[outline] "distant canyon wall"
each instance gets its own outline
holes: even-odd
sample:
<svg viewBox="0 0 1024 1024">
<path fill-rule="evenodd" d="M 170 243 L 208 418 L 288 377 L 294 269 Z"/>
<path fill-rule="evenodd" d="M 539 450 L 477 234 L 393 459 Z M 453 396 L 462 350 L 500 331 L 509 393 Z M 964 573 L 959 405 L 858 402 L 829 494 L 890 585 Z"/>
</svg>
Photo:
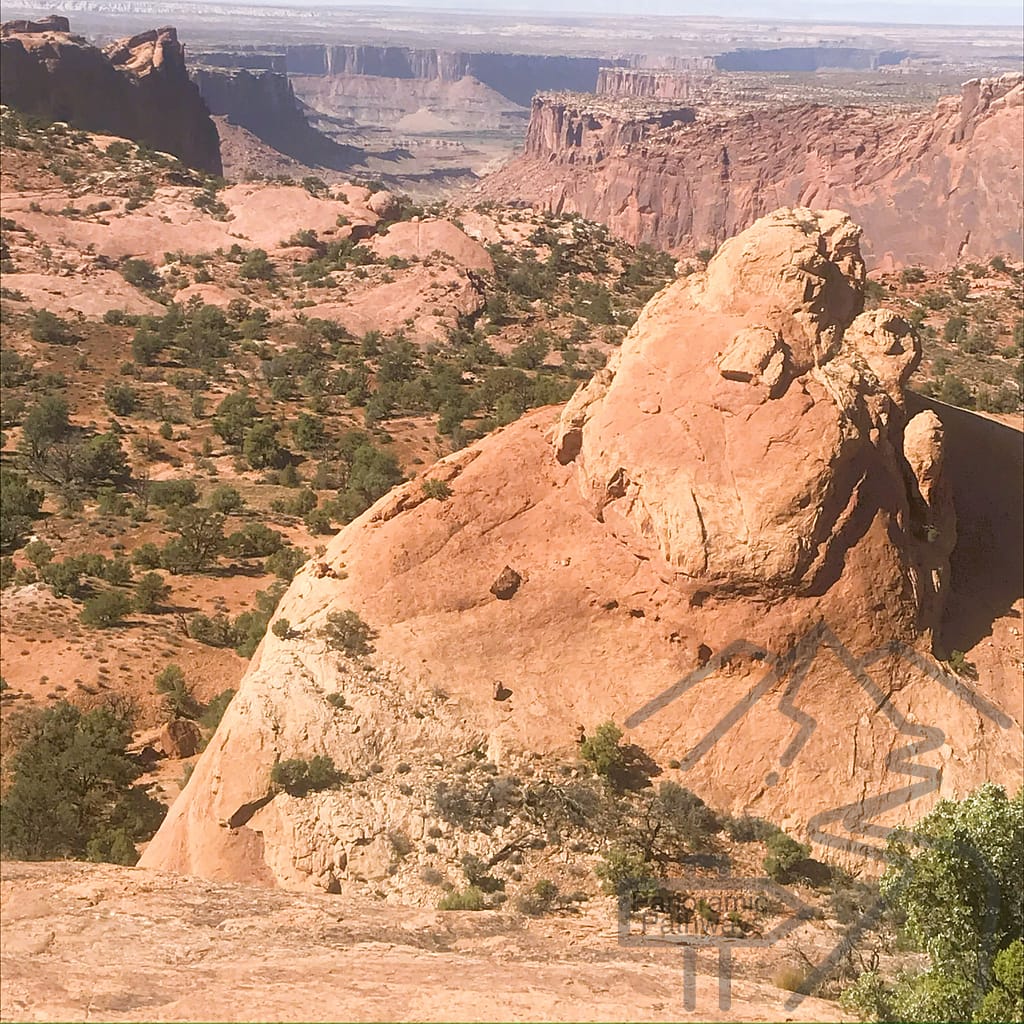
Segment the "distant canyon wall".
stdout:
<svg viewBox="0 0 1024 1024">
<path fill-rule="evenodd" d="M 914 54 L 907 50 L 876 50 L 848 47 L 825 46 L 821 47 L 788 47 L 764 49 L 741 49 L 718 55 L 714 59 L 715 68 L 724 71 L 775 72 L 809 72 L 825 69 L 872 70 L 880 67 L 896 65 Z"/>
<path fill-rule="evenodd" d="M 474 78 L 517 105 L 528 107 L 535 92 L 548 90 L 594 91 L 601 67 L 624 65 L 629 61 L 584 57 L 484 52 L 467 52 L 393 46 L 301 44 L 263 50 L 215 51 L 201 52 L 198 59 L 207 66 L 273 70 L 304 77 L 364 77 L 454 83 L 466 77 Z"/>
<path fill-rule="evenodd" d="M 162 27 L 118 41 L 101 50 L 72 34 L 66 18 L 55 17 L 39 22 L 13 22 L 3 25 L 0 43 L 0 91 L 4 103 L 29 114 L 67 122 L 79 128 L 125 137 L 180 158 L 185 164 L 213 173 L 221 173 L 221 162 L 217 130 L 195 84 L 189 80 L 184 53 L 174 28 Z"/>
<path fill-rule="evenodd" d="M 339 144 L 327 138 L 310 125 L 296 97 L 288 76 L 281 72 L 259 69 L 212 67 L 204 65 L 192 69 L 191 76 L 213 114 L 225 116 L 231 123 L 242 127 L 279 152 L 308 165 L 320 165 L 337 169 L 346 169 L 361 155 L 356 148 Z"/>
<path fill-rule="evenodd" d="M 917 113 L 807 105 L 719 114 L 619 98 L 547 95 L 535 99 L 523 155 L 481 185 L 481 192 L 491 198 L 524 200 L 556 212 L 575 212 L 604 223 L 629 242 L 652 244 L 685 254 L 716 245 L 780 205 L 845 209 L 864 227 L 864 253 L 871 265 L 948 265 L 960 258 L 984 258 L 998 252 L 1022 257 L 1020 155 L 1024 148 L 1024 75 L 967 82 L 960 96 L 944 98 L 932 111 Z"/>
</svg>

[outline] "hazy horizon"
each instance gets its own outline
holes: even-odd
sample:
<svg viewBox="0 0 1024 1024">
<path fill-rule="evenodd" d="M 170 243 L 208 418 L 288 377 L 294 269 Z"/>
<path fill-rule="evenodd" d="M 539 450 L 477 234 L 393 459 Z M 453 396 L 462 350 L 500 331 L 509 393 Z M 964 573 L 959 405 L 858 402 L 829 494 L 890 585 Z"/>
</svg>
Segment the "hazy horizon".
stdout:
<svg viewBox="0 0 1024 1024">
<path fill-rule="evenodd" d="M 689 17 L 760 21 L 770 24 L 795 23 L 877 26 L 900 25 L 1024 28 L 1024 5 L 1016 0 L 989 0 L 981 5 L 947 3 L 929 4 L 914 0 L 870 0 L 853 8 L 836 0 L 737 0 L 726 13 L 714 0 L 611 0 L 564 0 L 555 11 L 538 0 L 324 0 L 316 5 L 308 0 L 252 0 L 248 3 L 221 1 L 237 7 L 293 7 L 364 10 L 376 8 L 422 12 L 440 10 L 493 15 L 524 16 L 557 19 L 564 17 Z M 21 11 L 36 9 L 41 13 L 68 9 L 71 5 L 52 0 L 36 5 L 29 2 L 0 3 L 0 14 L 11 8 Z M 156 10 L 205 5 L 205 0 L 144 0 L 131 6 Z M 106 5 L 80 1 L 73 6 L 79 10 L 99 9 Z"/>
</svg>

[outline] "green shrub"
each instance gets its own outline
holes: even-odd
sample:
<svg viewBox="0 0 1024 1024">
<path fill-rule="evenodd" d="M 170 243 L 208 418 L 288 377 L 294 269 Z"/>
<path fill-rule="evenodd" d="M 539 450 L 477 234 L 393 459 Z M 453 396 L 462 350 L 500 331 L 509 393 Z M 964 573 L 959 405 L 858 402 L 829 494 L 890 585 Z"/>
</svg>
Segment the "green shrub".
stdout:
<svg viewBox="0 0 1024 1024">
<path fill-rule="evenodd" d="M 464 890 L 450 893 L 440 899 L 437 909 L 445 911 L 480 911 L 485 909 L 486 903 L 484 895 L 478 888 L 471 886 Z"/>
<path fill-rule="evenodd" d="M 134 610 L 141 613 L 150 614 L 158 611 L 163 601 L 167 599 L 170 594 L 170 588 L 159 574 L 150 572 L 140 578 L 135 584 L 133 600 Z"/>
<path fill-rule="evenodd" d="M 517 898 L 516 903 L 517 910 L 528 916 L 540 916 L 549 912 L 554 907 L 559 895 L 557 885 L 549 879 L 540 879 L 529 892 Z"/>
<path fill-rule="evenodd" d="M 358 657 L 370 654 L 374 649 L 371 642 L 377 634 L 352 610 L 329 613 L 326 623 L 317 634 L 327 641 L 328 648 L 341 651 L 350 657 Z"/>
<path fill-rule="evenodd" d="M 316 755 L 311 760 L 294 759 L 276 762 L 271 771 L 271 784 L 292 796 L 302 797 L 316 791 L 335 788 L 344 780 L 342 774 L 336 769 L 332 759 L 324 755 Z"/>
<path fill-rule="evenodd" d="M 431 478 L 423 481 L 422 488 L 424 496 L 428 499 L 443 501 L 450 497 L 452 493 L 451 487 L 446 481 Z"/>
<path fill-rule="evenodd" d="M 266 571 L 287 582 L 291 581 L 298 570 L 307 560 L 306 553 L 295 547 L 286 545 L 266 559 L 264 566 Z"/>
<path fill-rule="evenodd" d="M 40 310 L 34 316 L 30 328 L 30 335 L 34 340 L 46 343 L 64 345 L 70 345 L 75 343 L 77 339 L 68 322 L 47 310 Z"/>
<path fill-rule="evenodd" d="M 580 746 L 580 756 L 592 766 L 595 773 L 604 778 L 611 780 L 623 772 L 626 764 L 624 751 L 620 745 L 620 741 L 624 735 L 621 729 L 612 721 L 607 721 L 597 727 L 593 735 L 585 739 Z"/>
<path fill-rule="evenodd" d="M 44 495 L 42 491 L 32 486 L 25 475 L 4 467 L 0 467 L 0 547 L 7 549 L 14 548 L 31 529 L 32 522 L 40 517 Z"/>
<path fill-rule="evenodd" d="M 137 408 L 138 401 L 136 392 L 130 385 L 119 383 L 111 380 L 104 389 L 104 400 L 106 405 L 115 415 L 128 416 Z"/>
<path fill-rule="evenodd" d="M 282 548 L 284 541 L 282 534 L 265 526 L 261 523 L 248 523 L 240 530 L 229 535 L 226 542 L 227 551 L 236 557 L 247 558 L 271 556 Z"/>
<path fill-rule="evenodd" d="M 195 504 L 198 500 L 198 490 L 195 483 L 191 480 L 185 479 L 168 479 L 170 480 L 149 481 L 147 495 L 150 502 L 158 507 L 168 509 L 176 509 Z"/>
<path fill-rule="evenodd" d="M 212 730 L 216 730 L 227 708 L 236 693 L 233 689 L 226 689 L 212 699 L 202 713 L 199 720 L 203 727 Z"/>
<path fill-rule="evenodd" d="M 31 716 L 26 736 L 10 759 L 11 782 L 0 809 L 3 822 L 0 844 L 6 857 L 35 860 L 69 857 L 132 863 L 137 860 L 134 844 L 150 838 L 162 819 L 165 808 L 134 783 L 142 770 L 125 751 L 131 740 L 130 722 L 107 707 L 85 712 L 64 701 Z"/>
<path fill-rule="evenodd" d="M 288 639 L 291 635 L 291 625 L 288 619 L 284 618 L 280 618 L 273 622 L 272 629 L 273 635 L 281 639 Z"/>
<path fill-rule="evenodd" d="M 196 719 L 202 712 L 202 707 L 194 697 L 181 667 L 170 663 L 156 676 L 155 685 L 157 692 L 163 695 L 165 709 L 171 718 Z"/>
<path fill-rule="evenodd" d="M 810 855 L 810 847 L 796 841 L 781 831 L 769 837 L 766 843 L 766 855 L 763 861 L 763 869 L 775 881 L 785 883 L 791 880 L 793 869 Z"/>
<path fill-rule="evenodd" d="M 132 604 L 128 597 L 119 591 L 111 590 L 106 590 L 87 600 L 80 614 L 80 619 L 84 624 L 101 628 L 109 628 L 119 624 L 132 608 Z"/>
<path fill-rule="evenodd" d="M 226 514 L 237 512 L 243 507 L 244 502 L 237 489 L 229 485 L 220 485 L 210 493 L 207 503 L 214 511 Z"/>
<path fill-rule="evenodd" d="M 604 855 L 602 861 L 595 869 L 595 873 L 602 883 L 603 890 L 610 895 L 618 894 L 623 887 L 627 887 L 634 891 L 648 891 L 656 887 L 649 865 L 638 851 L 614 845 Z"/>
</svg>

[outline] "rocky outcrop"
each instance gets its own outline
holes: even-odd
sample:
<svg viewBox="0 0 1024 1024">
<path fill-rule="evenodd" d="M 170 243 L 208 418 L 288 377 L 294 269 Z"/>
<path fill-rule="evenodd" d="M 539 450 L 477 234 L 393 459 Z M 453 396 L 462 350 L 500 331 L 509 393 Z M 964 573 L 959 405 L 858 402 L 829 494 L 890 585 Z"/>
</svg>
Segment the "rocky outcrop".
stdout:
<svg viewBox="0 0 1024 1024">
<path fill-rule="evenodd" d="M 224 719 L 141 863 L 193 874 L 292 886 L 390 885 L 388 830 L 402 829 L 416 845 L 424 836 L 452 834 L 428 796 L 400 780 L 444 779 L 460 754 L 474 750 L 510 775 L 540 755 L 573 759 L 579 734 L 610 718 L 629 726 L 629 738 L 716 808 L 760 814 L 816 841 L 829 856 L 863 857 L 889 824 L 917 818 L 940 795 L 959 795 L 987 778 L 1014 784 L 1022 767 L 1017 674 L 983 674 L 970 690 L 935 664 L 929 649 L 950 596 L 949 558 L 957 532 L 973 537 L 972 512 L 951 475 L 941 417 L 909 405 L 904 385 L 920 354 L 909 325 L 885 310 L 863 311 L 864 268 L 857 227 L 842 213 L 782 208 L 724 245 L 704 272 L 676 281 L 649 303 L 614 358 L 562 409 L 536 412 L 434 465 L 428 476 L 447 485 L 444 500 L 430 500 L 417 479 L 386 496 L 333 539 L 319 565 L 301 569 L 276 612 L 292 626 L 288 638 L 268 633 Z M 299 799 L 270 789 L 270 772 L 279 759 L 327 755 L 359 782 Z M 330 614 L 354 610 L 374 631 L 372 664 L 348 658 L 331 645 Z"/>
<path fill-rule="evenodd" d="M 707 96 L 714 78 L 706 72 L 661 70 L 603 67 L 599 73 L 596 88 L 597 95 L 640 98 L 670 101 L 696 102 Z"/>
<path fill-rule="evenodd" d="M 864 252 L 870 266 L 910 264 L 945 266 L 961 258 L 987 258 L 995 253 L 1024 255 L 1019 153 L 1024 149 L 1024 79 L 1020 74 L 967 82 L 960 96 L 943 99 L 932 112 L 914 113 L 818 106 L 748 109 L 729 114 L 702 109 L 696 117 L 677 117 L 667 105 L 638 100 L 614 102 L 611 97 L 547 96 L 535 99 L 523 156 L 483 183 L 485 196 L 523 199 L 556 212 L 575 212 L 605 223 L 631 243 L 647 242 L 686 254 L 717 245 L 781 203 L 848 209 L 864 230 Z"/>
<path fill-rule="evenodd" d="M 195 85 L 189 81 L 182 45 L 178 41 L 175 29 L 168 27 L 152 30 L 114 43 L 102 50 L 71 34 L 66 19 L 57 18 L 30 24 L 28 31 L 19 31 L 19 22 L 5 24 L 1 43 L 0 91 L 6 104 L 34 115 L 67 122 L 76 127 L 126 137 L 160 151 L 171 153 L 188 165 L 217 174 L 221 166 L 216 129 Z"/>
</svg>

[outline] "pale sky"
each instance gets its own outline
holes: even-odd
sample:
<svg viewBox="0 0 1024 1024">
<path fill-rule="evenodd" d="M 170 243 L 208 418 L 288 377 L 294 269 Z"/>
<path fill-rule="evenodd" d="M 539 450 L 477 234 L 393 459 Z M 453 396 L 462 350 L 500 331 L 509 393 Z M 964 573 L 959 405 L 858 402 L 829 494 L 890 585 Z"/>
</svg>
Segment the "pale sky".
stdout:
<svg viewBox="0 0 1024 1024">
<path fill-rule="evenodd" d="M 1024 21 L 1024 0 L 981 0 L 971 3 L 958 3 L 941 0 L 931 3 L 920 0 L 867 0 L 852 4 L 847 0 L 734 0 L 725 4 L 717 0 L 557 0 L 553 4 L 544 0 L 332 0 L 327 0 L 325 6 L 382 6 L 430 9 L 451 8 L 499 13 L 514 12 L 554 15 L 558 14 L 715 16 L 772 20 L 854 23 L 901 23 L 967 25 L 1021 25 Z"/>
</svg>

